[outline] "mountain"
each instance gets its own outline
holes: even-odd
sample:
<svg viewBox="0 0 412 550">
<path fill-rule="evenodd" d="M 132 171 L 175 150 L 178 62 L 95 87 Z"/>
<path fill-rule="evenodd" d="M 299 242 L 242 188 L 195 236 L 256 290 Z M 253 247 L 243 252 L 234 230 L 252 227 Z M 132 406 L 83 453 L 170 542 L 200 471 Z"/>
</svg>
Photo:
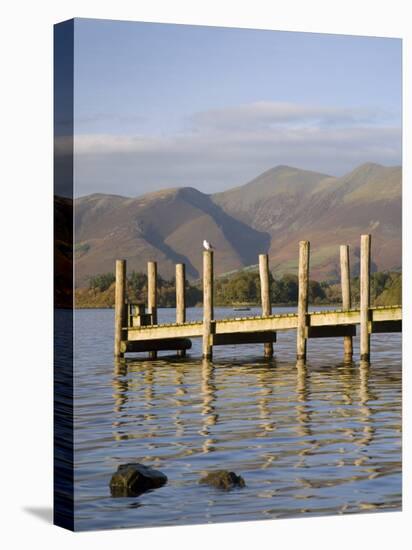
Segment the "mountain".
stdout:
<svg viewBox="0 0 412 550">
<path fill-rule="evenodd" d="M 284 166 L 270 170 L 247 184 L 213 196 L 213 200 L 230 214 L 257 230 L 268 232 L 271 236 L 270 259 L 272 269 L 278 274 L 297 270 L 298 240 L 311 240 L 311 276 L 318 279 L 339 277 L 339 244 L 351 244 L 353 272 L 357 271 L 359 260 L 359 238 L 361 233 L 371 233 L 373 237 L 372 246 L 372 258 L 375 268 L 383 270 L 400 268 L 401 262 L 401 186 L 402 176 L 401 167 L 387 167 L 367 162 L 345 176 L 338 178 L 319 173 L 306 171 Z"/>
<path fill-rule="evenodd" d="M 236 269 L 256 262 L 256 253 L 267 251 L 270 245 L 269 235 L 253 228 L 227 214 L 206 195 L 192 188 L 181 188 L 164 190 L 135 198 L 129 198 L 113 195 L 96 194 L 76 199 L 75 204 L 76 283 L 82 286 L 90 275 L 113 271 L 115 258 L 127 258 L 129 270 L 146 270 L 146 261 L 153 260 L 159 262 L 159 273 L 166 278 L 174 277 L 175 263 L 185 262 L 188 278 L 198 278 L 202 270 L 202 242 L 204 238 L 216 244 L 215 261 L 217 274 Z"/>
<path fill-rule="evenodd" d="M 215 203 L 221 206 L 224 210 L 254 227 L 264 228 L 272 234 L 282 228 L 294 224 L 297 206 L 306 202 L 308 198 L 319 183 L 335 179 L 328 175 L 315 172 L 302 170 L 286 166 L 279 166 L 265 172 L 246 184 L 212 196 Z"/>
<path fill-rule="evenodd" d="M 306 239 L 311 241 L 311 277 L 317 279 L 331 279 L 339 277 L 339 244 L 351 244 L 351 268 L 357 273 L 359 261 L 359 241 L 361 233 L 372 233 L 372 267 L 381 270 L 398 269 L 401 265 L 401 168 L 368 163 L 360 166 L 342 178 L 286 166 L 279 166 L 267 171 L 245 185 L 212 195 L 207 195 L 189 187 L 164 190 L 134 198 L 111 195 L 96 194 L 75 199 L 75 233 L 76 285 L 85 285 L 88 276 L 113 270 L 115 258 L 128 259 L 128 270 L 145 271 L 148 259 L 159 263 L 159 273 L 166 278 L 174 276 L 174 263 L 185 262 L 188 278 L 195 279 L 202 275 L 202 242 L 205 237 L 215 245 L 215 273 L 220 274 L 257 264 L 259 253 L 269 252 L 271 269 L 278 275 L 297 270 L 298 240 Z"/>
</svg>

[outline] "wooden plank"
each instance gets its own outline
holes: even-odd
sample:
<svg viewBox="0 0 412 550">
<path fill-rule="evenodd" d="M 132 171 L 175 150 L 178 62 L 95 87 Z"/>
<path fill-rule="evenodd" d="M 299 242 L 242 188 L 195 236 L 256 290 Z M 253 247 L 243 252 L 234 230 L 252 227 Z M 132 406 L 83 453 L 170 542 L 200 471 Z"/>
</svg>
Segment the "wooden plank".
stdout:
<svg viewBox="0 0 412 550">
<path fill-rule="evenodd" d="M 273 331 L 279 331 L 283 330 L 296 329 L 297 325 L 297 315 L 287 315 L 283 316 L 274 316 L 262 318 L 258 317 L 239 319 L 216 320 L 215 334 L 221 334 L 237 332 Z"/>
<path fill-rule="evenodd" d="M 305 361 L 307 344 L 306 339 L 307 332 L 306 328 L 307 324 L 308 302 L 309 292 L 309 256 L 310 246 L 309 241 L 300 241 L 299 246 L 299 278 L 298 301 L 298 323 L 296 335 L 296 359 Z"/>
<path fill-rule="evenodd" d="M 126 260 L 116 260 L 115 281 L 115 314 L 114 347 L 114 357 L 121 357 L 123 354 L 121 350 L 121 342 L 124 338 L 125 334 L 123 327 L 127 322 L 127 310 L 125 301 L 126 283 Z"/>
<path fill-rule="evenodd" d="M 337 326 L 326 326 L 312 327 L 308 327 L 308 338 L 317 338 L 340 337 L 351 337 L 356 336 L 356 325 L 339 325 Z"/>
<path fill-rule="evenodd" d="M 369 329 L 371 333 L 385 333 L 402 332 L 402 320 L 387 320 L 389 321 L 373 322 L 370 323 L 370 329 Z"/>
<path fill-rule="evenodd" d="M 228 345 L 262 343 L 272 343 L 276 342 L 276 332 L 252 332 L 250 333 L 243 333 L 221 334 L 217 334 L 213 335 L 213 345 Z"/>
<path fill-rule="evenodd" d="M 336 311 L 314 312 L 308 314 L 311 326 L 337 325 L 346 324 L 360 324 L 360 309 L 353 309 L 348 311 Z M 402 318 L 402 309 L 399 305 L 394 307 L 390 306 L 389 307 L 375 308 L 370 308 L 370 312 L 369 315 L 372 321 L 401 320 Z"/>
<path fill-rule="evenodd" d="M 310 245 L 309 241 L 300 241 L 299 246 L 299 263 L 298 286 L 298 312 L 297 335 L 297 360 L 306 360 L 307 348 L 307 340 L 306 338 L 307 332 L 306 328 L 307 324 L 308 300 L 309 282 L 309 261 Z"/>
<path fill-rule="evenodd" d="M 156 339 L 171 338 L 184 338 L 201 337 L 203 333 L 203 325 L 200 321 L 199 323 L 193 323 L 182 325 L 160 325 L 148 327 L 137 328 L 130 328 L 127 332 L 127 340 L 131 341 L 144 340 L 144 341 Z"/>
<path fill-rule="evenodd" d="M 369 332 L 370 310 L 370 275 L 371 253 L 371 235 L 361 235 L 360 280 L 360 359 L 363 361 L 369 361 L 370 357 L 370 337 Z"/>
<path fill-rule="evenodd" d="M 148 313 L 152 314 L 153 324 L 156 325 L 157 323 L 157 263 L 152 261 L 147 263 L 147 273 L 148 283 L 147 281 L 148 289 Z"/>
<path fill-rule="evenodd" d="M 261 296 L 262 312 L 262 316 L 267 316 L 271 315 L 272 310 L 271 306 L 270 291 L 269 262 L 269 259 L 267 254 L 259 254 L 259 272 L 260 278 Z M 269 358 L 273 356 L 273 345 L 272 341 L 264 341 L 264 356 Z"/>
<path fill-rule="evenodd" d="M 351 308 L 351 296 L 350 273 L 349 245 L 341 245 L 340 248 L 341 280 L 342 302 L 342 309 L 347 310 Z M 353 355 L 353 341 L 351 335 L 344 335 L 344 360 L 351 363 Z"/>
<path fill-rule="evenodd" d="M 202 353 L 204 358 L 210 359 L 212 356 L 212 340 L 211 336 L 212 332 L 213 310 L 213 250 L 204 250 L 203 253 L 203 332 Z"/>
<path fill-rule="evenodd" d="M 214 321 L 214 334 L 246 333 L 289 330 L 297 328 L 297 314 L 286 314 L 284 315 L 274 315 L 267 317 L 249 317 L 237 319 L 229 319 Z M 204 324 L 200 321 L 181 325 L 175 324 L 128 328 L 127 333 L 127 339 L 131 341 L 179 337 L 186 338 L 202 337 Z M 310 327 L 353 325 L 360 324 L 360 311 L 353 309 L 348 311 L 335 311 L 311 312 L 307 314 L 307 322 Z M 402 319 L 402 310 L 401 306 L 382 308 L 371 308 L 371 317 L 373 322 L 379 323 L 385 321 L 397 321 Z"/>
<path fill-rule="evenodd" d="M 142 315 L 136 315 L 131 318 L 131 322 L 129 326 L 133 327 L 148 326 L 153 325 L 152 319 L 152 315 L 146 313 Z"/>
<path fill-rule="evenodd" d="M 143 315 L 145 315 L 145 303 L 130 303 L 130 301 L 127 305 L 127 312 L 128 326 L 137 326 L 143 324 L 139 321 L 135 321 Z"/>
<path fill-rule="evenodd" d="M 121 347 L 123 353 L 128 352 L 142 352 L 157 351 L 180 350 L 187 350 L 191 348 L 192 344 L 189 339 L 176 338 L 174 339 L 158 339 L 147 341 L 134 341 L 122 342 Z"/>
<path fill-rule="evenodd" d="M 147 263 L 148 291 L 148 312 L 152 317 L 152 321 L 153 325 L 157 325 L 157 263 L 152 261 Z M 156 359 L 156 351 L 149 351 L 149 358 Z"/>
<path fill-rule="evenodd" d="M 185 264 L 181 263 L 180 264 L 176 264 L 175 273 L 176 299 L 176 324 L 184 324 L 186 320 L 186 283 L 185 268 Z M 182 357 L 185 356 L 185 350 L 179 350 L 178 355 Z"/>
<path fill-rule="evenodd" d="M 338 325 L 355 324 L 359 324 L 360 320 L 360 310 L 350 310 L 348 311 L 336 311 L 314 312 L 308 314 L 310 326 L 319 326 Z"/>
<path fill-rule="evenodd" d="M 371 308 L 371 318 L 372 322 L 387 321 L 391 320 L 395 321 L 398 320 L 402 320 L 402 306 L 391 306 L 393 307 L 381 308 Z"/>
</svg>

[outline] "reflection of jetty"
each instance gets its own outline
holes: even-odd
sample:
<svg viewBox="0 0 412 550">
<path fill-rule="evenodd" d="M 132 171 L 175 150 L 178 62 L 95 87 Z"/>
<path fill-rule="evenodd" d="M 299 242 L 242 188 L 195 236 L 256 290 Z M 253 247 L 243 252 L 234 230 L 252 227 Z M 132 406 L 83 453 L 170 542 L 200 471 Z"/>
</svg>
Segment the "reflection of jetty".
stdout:
<svg viewBox="0 0 412 550">
<path fill-rule="evenodd" d="M 360 308 L 351 308 L 349 249 L 347 245 L 340 246 L 342 297 L 342 309 L 308 313 L 309 281 L 309 256 L 310 246 L 308 241 L 301 241 L 299 247 L 299 284 L 297 313 L 272 315 L 270 299 L 270 280 L 267 254 L 259 256 L 262 308 L 262 316 L 215 320 L 213 310 L 213 250 L 203 251 L 203 321 L 186 322 L 185 285 L 185 266 L 181 264 L 176 265 L 176 324 L 157 324 L 157 267 L 155 262 L 148 262 L 148 312 L 143 304 L 127 304 L 126 299 L 126 260 L 116 260 L 115 331 L 115 356 L 119 357 L 128 352 L 149 352 L 151 358 L 155 358 L 158 350 L 177 350 L 181 357 L 191 346 L 191 338 L 203 338 L 203 357 L 211 358 L 213 346 L 263 343 L 265 356 L 271 358 L 277 331 L 297 330 L 297 359 L 306 361 L 306 344 L 308 338 L 342 337 L 344 341 L 344 360 L 351 361 L 353 352 L 352 337 L 356 335 L 356 325 L 360 326 L 360 357 L 368 362 L 370 355 L 370 334 L 377 332 L 401 332 L 402 306 L 370 307 L 370 289 L 371 235 L 363 235 L 361 239 Z"/>
</svg>

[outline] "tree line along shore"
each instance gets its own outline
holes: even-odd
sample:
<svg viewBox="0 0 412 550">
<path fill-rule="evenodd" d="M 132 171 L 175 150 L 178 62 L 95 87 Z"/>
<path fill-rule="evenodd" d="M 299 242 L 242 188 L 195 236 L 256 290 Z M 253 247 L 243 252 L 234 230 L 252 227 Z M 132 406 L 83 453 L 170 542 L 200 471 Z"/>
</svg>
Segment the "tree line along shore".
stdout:
<svg viewBox="0 0 412 550">
<path fill-rule="evenodd" d="M 216 306 L 260 306 L 260 280 L 258 271 L 247 271 L 217 278 L 214 287 L 214 301 Z M 89 277 L 88 287 L 76 288 L 75 293 L 75 308 L 110 308 L 114 306 L 115 286 L 115 278 L 114 273 L 109 272 Z M 402 301 L 402 277 L 400 272 L 386 271 L 371 274 L 371 304 L 377 306 L 401 305 Z M 297 304 L 298 286 L 298 277 L 293 274 L 285 274 L 279 278 L 275 278 L 270 273 L 271 285 L 271 301 L 274 306 L 293 306 Z M 341 301 L 341 287 L 339 281 L 320 281 L 310 280 L 309 287 L 309 300 L 311 304 L 320 305 L 339 305 Z M 127 277 L 127 297 L 130 302 L 137 303 L 146 303 L 147 291 L 147 274 L 133 271 Z M 167 280 L 158 275 L 158 307 L 175 307 L 176 302 L 174 278 Z M 203 297 L 201 281 L 192 282 L 186 281 L 186 302 L 188 307 L 201 306 Z M 352 304 L 354 308 L 359 302 L 359 277 L 354 277 L 351 281 Z"/>
</svg>

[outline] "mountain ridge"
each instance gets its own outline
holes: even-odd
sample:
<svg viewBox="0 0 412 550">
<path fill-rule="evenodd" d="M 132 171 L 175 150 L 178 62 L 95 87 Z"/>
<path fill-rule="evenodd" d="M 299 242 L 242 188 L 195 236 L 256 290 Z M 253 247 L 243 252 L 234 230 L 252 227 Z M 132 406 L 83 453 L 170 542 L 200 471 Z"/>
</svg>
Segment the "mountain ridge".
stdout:
<svg viewBox="0 0 412 550">
<path fill-rule="evenodd" d="M 201 243 L 205 237 L 215 245 L 215 266 L 216 274 L 232 271 L 257 263 L 258 254 L 269 252 L 270 265 L 275 274 L 296 270 L 298 240 L 306 239 L 312 242 L 311 276 L 315 278 L 336 277 L 338 273 L 338 246 L 343 243 L 351 245 L 353 266 L 357 263 L 359 234 L 370 232 L 373 236 L 373 258 L 379 269 L 391 269 L 401 265 L 401 190 L 402 174 L 400 166 L 385 166 L 374 163 L 364 163 L 342 177 L 281 165 L 267 170 L 247 183 L 219 193 L 205 194 L 193 187 L 179 187 L 163 189 L 135 197 L 98 193 L 75 199 L 76 284 L 84 286 L 89 276 L 112 270 L 116 257 L 126 257 L 129 269 L 144 271 L 148 260 L 158 261 L 161 275 L 170 278 L 174 273 L 174 263 L 186 262 L 188 278 L 194 279 L 201 275 L 202 265 Z"/>
<path fill-rule="evenodd" d="M 76 266 L 76 281 L 80 284 L 85 284 L 88 276 L 112 270 L 115 259 L 120 256 L 128 259 L 129 269 L 144 270 L 147 260 L 159 261 L 159 272 L 164 276 L 170 278 L 174 273 L 174 264 L 182 262 L 186 264 L 188 278 L 198 278 L 201 272 L 201 242 L 193 236 L 207 233 L 209 239 L 219 243 L 215 258 L 222 270 L 237 268 L 252 262 L 255 250 L 267 250 L 269 246 L 269 236 L 251 228 L 227 214 L 206 195 L 193 188 L 177 188 L 158 191 L 135 198 L 106 196 L 87 196 L 75 200 L 75 242 L 78 250 Z M 241 247 L 238 237 L 242 234 L 242 243 Z"/>
</svg>

